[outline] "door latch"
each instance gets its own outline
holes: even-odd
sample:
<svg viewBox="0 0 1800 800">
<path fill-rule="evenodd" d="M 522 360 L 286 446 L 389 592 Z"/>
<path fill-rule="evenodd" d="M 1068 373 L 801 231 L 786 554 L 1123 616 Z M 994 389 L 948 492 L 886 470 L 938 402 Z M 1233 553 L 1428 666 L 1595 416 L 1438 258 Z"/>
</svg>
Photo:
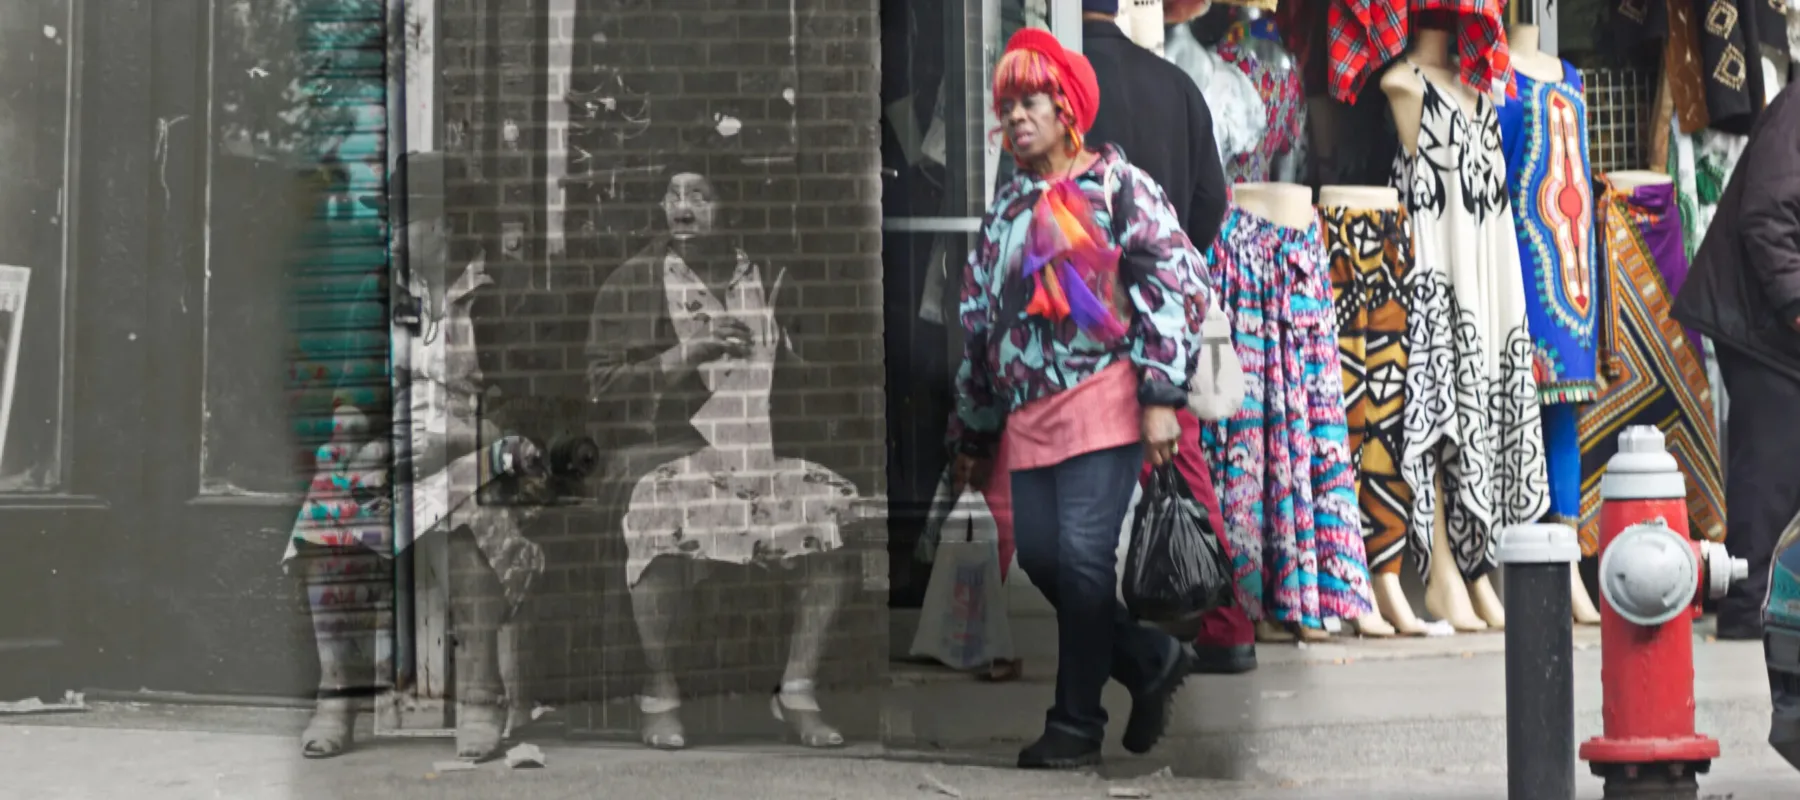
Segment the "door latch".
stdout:
<svg viewBox="0 0 1800 800">
<path fill-rule="evenodd" d="M 416 335 L 422 333 L 423 323 L 423 299 L 410 293 L 397 293 L 393 301 L 392 315 L 394 324 L 405 327 L 409 332 Z"/>
</svg>

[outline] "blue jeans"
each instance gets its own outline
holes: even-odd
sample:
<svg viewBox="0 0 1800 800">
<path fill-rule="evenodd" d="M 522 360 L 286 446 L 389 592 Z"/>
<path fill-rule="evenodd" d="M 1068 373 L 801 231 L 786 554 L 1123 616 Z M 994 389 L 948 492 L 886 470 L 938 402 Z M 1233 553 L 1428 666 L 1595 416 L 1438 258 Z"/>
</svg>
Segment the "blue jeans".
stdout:
<svg viewBox="0 0 1800 800">
<path fill-rule="evenodd" d="M 1018 562 L 1057 612 L 1059 648 L 1055 702 L 1047 715 L 1047 725 L 1095 742 L 1103 741 L 1108 717 L 1102 705 L 1102 691 L 1110 676 L 1135 694 L 1158 675 L 1178 650 L 1175 638 L 1131 620 L 1117 600 L 1116 546 L 1143 461 L 1142 445 L 1133 444 L 1076 456 L 1052 466 L 1010 473 Z"/>
</svg>

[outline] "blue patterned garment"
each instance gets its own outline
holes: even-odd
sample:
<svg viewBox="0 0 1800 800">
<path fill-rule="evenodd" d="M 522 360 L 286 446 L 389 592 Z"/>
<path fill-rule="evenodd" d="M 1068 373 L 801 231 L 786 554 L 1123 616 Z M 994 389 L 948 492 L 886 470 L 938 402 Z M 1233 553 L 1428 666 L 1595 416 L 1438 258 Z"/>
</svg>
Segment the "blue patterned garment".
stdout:
<svg viewBox="0 0 1800 800">
<path fill-rule="evenodd" d="M 1586 110 L 1580 73 L 1564 62 L 1565 78 L 1558 82 L 1539 82 L 1515 71 L 1514 80 L 1519 99 L 1498 108 L 1508 172 L 1508 187 L 1512 200 L 1527 291 L 1529 329 L 1535 345 L 1535 370 L 1543 403 L 1591 402 L 1596 396 L 1597 242 L 1594 232 L 1595 216 L 1587 142 Z"/>
<path fill-rule="evenodd" d="M 959 315 L 965 333 L 964 358 L 956 378 L 957 405 L 946 437 L 951 447 L 966 454 L 992 456 L 1007 414 L 1032 401 L 1067 390 L 1125 357 L 1133 363 L 1143 384 L 1162 384 L 1184 396 L 1192 363 L 1198 352 L 1200 322 L 1208 299 L 1204 262 L 1187 237 L 1161 186 L 1108 145 L 1085 171 L 1073 178 L 1095 209 L 1097 226 L 1124 251 L 1118 273 L 1131 307 L 1127 337 L 1112 345 L 1101 344 L 1070 321 L 1051 324 L 1026 314 L 1023 301 L 1029 288 L 1019 273 L 1037 199 L 1050 182 L 1019 172 L 1000 188 L 983 221 L 980 236 L 964 270 Z"/>
<path fill-rule="evenodd" d="M 1564 79 L 1556 82 L 1538 81 L 1515 71 L 1512 78 L 1519 98 L 1498 108 L 1527 300 L 1528 327 L 1534 344 L 1533 368 L 1544 409 L 1543 419 L 1551 515 L 1568 521 L 1580 518 L 1580 444 L 1572 404 L 1592 402 L 1599 395 L 1596 374 L 1597 273 L 1598 255 L 1583 85 L 1579 72 L 1563 61 Z"/>
</svg>

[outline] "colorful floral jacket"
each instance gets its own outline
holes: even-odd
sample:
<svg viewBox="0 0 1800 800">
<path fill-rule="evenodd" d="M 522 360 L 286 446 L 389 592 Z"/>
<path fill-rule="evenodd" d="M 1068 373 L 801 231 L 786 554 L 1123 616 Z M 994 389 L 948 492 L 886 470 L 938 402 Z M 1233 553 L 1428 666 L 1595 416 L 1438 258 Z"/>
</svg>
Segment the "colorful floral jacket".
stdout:
<svg viewBox="0 0 1800 800">
<path fill-rule="evenodd" d="M 1108 144 L 1090 168 L 1074 178 L 1094 207 L 1098 225 L 1123 252 L 1117 276 L 1131 305 L 1128 336 L 1114 344 L 1102 344 L 1067 321 L 1055 323 L 1023 313 L 1026 282 L 1020 277 L 1021 261 L 1037 198 L 1049 183 L 1020 172 L 999 189 L 983 221 L 978 240 L 965 266 L 958 314 L 965 333 L 964 357 L 956 378 L 957 402 L 946 439 L 955 452 L 991 457 L 1008 414 L 1027 403 L 1073 387 L 1124 357 L 1136 366 L 1140 380 L 1139 399 L 1142 404 L 1186 407 L 1188 381 L 1200 339 L 1200 325 L 1210 294 L 1202 255 L 1192 246 L 1162 188 Z"/>
</svg>

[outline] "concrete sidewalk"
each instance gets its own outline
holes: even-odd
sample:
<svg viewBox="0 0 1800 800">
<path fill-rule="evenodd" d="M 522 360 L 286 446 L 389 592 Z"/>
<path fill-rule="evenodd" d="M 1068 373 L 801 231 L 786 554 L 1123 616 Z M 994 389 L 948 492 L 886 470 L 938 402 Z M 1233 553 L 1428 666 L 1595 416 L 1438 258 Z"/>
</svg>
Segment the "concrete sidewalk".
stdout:
<svg viewBox="0 0 1800 800">
<path fill-rule="evenodd" d="M 1026 681 L 997 685 L 930 668 L 900 667 L 890 690 L 824 696 L 834 715 L 880 718 L 881 740 L 832 757 L 764 743 L 773 739 L 761 698 L 744 698 L 741 730 L 681 754 L 652 753 L 634 745 L 574 744 L 551 732 L 525 735 L 549 754 L 547 769 L 514 771 L 496 763 L 472 772 L 434 773 L 433 764 L 451 755 L 447 740 L 368 739 L 366 714 L 358 749 L 341 759 L 310 763 L 297 757 L 295 737 L 306 715 L 292 710 L 125 705 L 99 706 L 87 714 L 0 720 L 0 766 L 7 776 L 0 798 L 94 798 L 130 793 L 132 800 L 463 797 L 748 798 L 1104 798 L 1110 788 L 1141 789 L 1157 798 L 1473 800 L 1505 797 L 1503 635 L 1260 647 L 1261 670 L 1244 676 L 1196 676 L 1181 697 L 1169 739 L 1149 758 L 1109 749 L 1107 766 L 1087 776 L 1025 773 L 1009 768 L 1018 747 L 1041 729 L 1053 658 L 1039 632 L 1030 633 Z M 1703 798 L 1800 798 L 1800 778 L 1766 747 L 1767 680 L 1756 643 L 1716 643 L 1700 638 L 1695 647 L 1699 730 L 1720 739 L 1725 754 L 1702 782 Z M 1599 655 L 1592 629 L 1583 629 L 1576 654 L 1578 738 L 1600 731 Z M 1106 697 L 1118 730 L 1129 700 L 1114 687 Z M 1582 797 L 1599 797 L 1601 783 L 1582 771 Z"/>
<path fill-rule="evenodd" d="M 40 800 L 91 800 L 116 796 L 140 800 L 412 800 L 416 798 L 550 800 L 579 798 L 697 800 L 724 798 L 900 800 L 1073 800 L 1119 796 L 1182 800 L 1498 800 L 1505 797 L 1504 776 L 1480 773 L 1355 780 L 1226 782 L 1158 775 L 1050 774 L 916 760 L 870 747 L 824 758 L 784 748 L 745 748 L 666 755 L 637 748 L 546 745 L 544 769 L 511 770 L 496 762 L 468 772 L 438 773 L 432 764 L 446 755 L 442 742 L 386 741 L 331 761 L 309 763 L 297 757 L 292 736 L 256 733 L 79 726 L 0 724 L 0 768 L 6 776 L 0 797 Z M 1702 797 L 1718 800 L 1772 800 L 1797 796 L 1800 780 L 1791 773 L 1727 768 L 1704 782 Z M 1580 798 L 1599 798 L 1599 783 L 1584 779 Z"/>
</svg>

